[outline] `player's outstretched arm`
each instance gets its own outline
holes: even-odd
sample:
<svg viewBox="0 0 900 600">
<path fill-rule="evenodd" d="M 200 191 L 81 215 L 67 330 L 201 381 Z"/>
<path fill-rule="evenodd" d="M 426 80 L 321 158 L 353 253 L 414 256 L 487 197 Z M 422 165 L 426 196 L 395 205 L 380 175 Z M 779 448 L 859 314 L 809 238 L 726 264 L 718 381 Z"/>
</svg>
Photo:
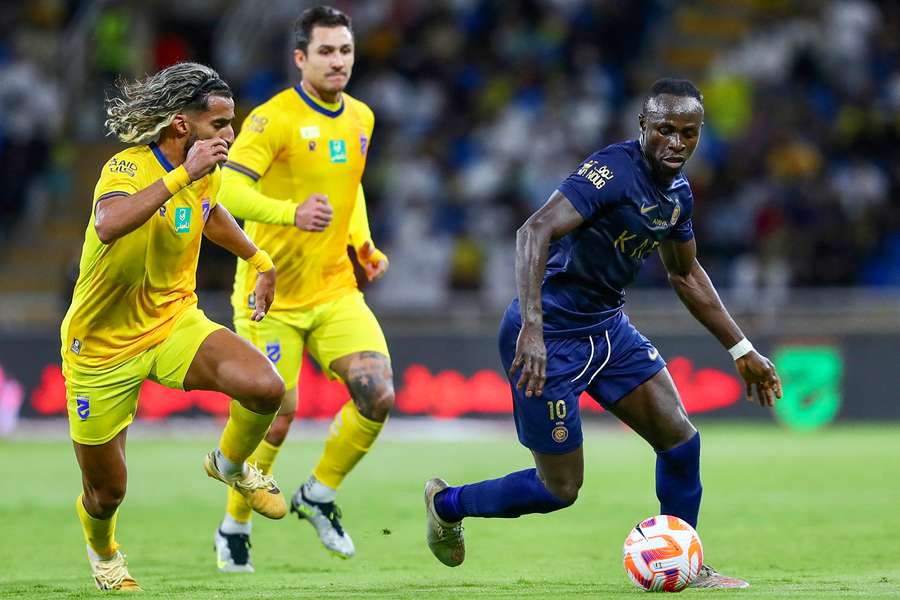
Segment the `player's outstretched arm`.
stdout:
<svg viewBox="0 0 900 600">
<path fill-rule="evenodd" d="M 724 347 L 740 354 L 735 360 L 737 370 L 745 382 L 748 401 L 753 401 L 754 394 L 760 405 L 772 406 L 776 398 L 782 398 L 781 381 L 771 361 L 754 350 L 726 309 L 707 274 L 696 258 L 696 242 L 691 239 L 682 243 L 669 240 L 660 245 L 660 254 L 667 271 L 670 284 L 690 313 L 717 338 Z"/>
<path fill-rule="evenodd" d="M 211 210 L 204 228 L 204 234 L 208 239 L 242 259 L 247 261 L 257 270 L 258 274 L 255 291 L 255 305 L 251 320 L 260 321 L 268 311 L 274 299 L 276 275 L 275 267 L 267 253 L 257 247 L 246 235 L 226 208 L 220 204 L 216 204 Z"/>
<path fill-rule="evenodd" d="M 516 385 L 518 389 L 525 388 L 526 396 L 541 395 L 546 377 L 546 349 L 543 339 L 543 321 L 541 291 L 548 255 L 550 242 L 567 234 L 580 225 L 584 219 L 567 198 L 560 191 L 555 191 L 544 205 L 539 209 L 518 229 L 516 239 L 516 275 L 518 296 L 522 318 L 522 326 L 517 340 L 516 353 L 509 372 L 510 379 L 521 368 L 521 373 Z"/>
<path fill-rule="evenodd" d="M 190 183 L 204 176 L 212 170 L 216 164 L 226 159 L 228 148 L 226 142 L 220 138 L 196 141 L 188 153 L 184 163 L 146 188 L 130 195 L 121 194 L 97 201 L 95 212 L 94 226 L 100 242 L 108 244 L 138 228 L 144 223 L 171 197 Z"/>
<path fill-rule="evenodd" d="M 260 178 L 259 174 L 234 162 L 227 162 L 223 171 L 223 181 L 217 200 L 229 209 L 232 215 L 243 220 L 277 225 L 294 226 L 304 231 L 321 232 L 327 228 L 333 218 L 333 210 L 324 194 L 312 194 L 299 204 L 290 200 L 281 200 L 269 197 L 256 189 L 253 184 Z"/>
</svg>

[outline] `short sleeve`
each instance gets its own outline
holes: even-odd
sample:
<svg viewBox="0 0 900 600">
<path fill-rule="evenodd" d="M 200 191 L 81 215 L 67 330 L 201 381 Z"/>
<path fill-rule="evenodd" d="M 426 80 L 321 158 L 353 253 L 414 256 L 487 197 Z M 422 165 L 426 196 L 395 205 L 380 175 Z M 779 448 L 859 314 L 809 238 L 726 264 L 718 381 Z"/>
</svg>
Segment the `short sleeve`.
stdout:
<svg viewBox="0 0 900 600">
<path fill-rule="evenodd" d="M 688 194 L 687 198 L 682 203 L 681 213 L 678 218 L 675 225 L 669 232 L 669 239 L 678 242 L 687 242 L 694 238 L 692 222 L 692 217 L 693 199 L 692 194 Z"/>
<path fill-rule="evenodd" d="M 229 156 L 225 166 L 249 177 L 255 181 L 266 172 L 283 147 L 283 140 L 284 134 L 280 122 L 276 117 L 273 109 L 264 105 L 253 111 L 243 122 L 241 130 L 229 152 Z"/>
<path fill-rule="evenodd" d="M 142 185 L 143 177 L 142 169 L 147 167 L 127 154 L 118 154 L 110 159 L 103 167 L 97 184 L 95 188 L 93 199 L 95 203 L 100 200 L 109 197 L 135 194 L 146 186 Z"/>
<path fill-rule="evenodd" d="M 566 179 L 557 188 L 586 220 L 602 209 L 621 200 L 632 176 L 629 161 L 625 160 L 614 151 L 604 150 L 592 155 Z"/>
</svg>

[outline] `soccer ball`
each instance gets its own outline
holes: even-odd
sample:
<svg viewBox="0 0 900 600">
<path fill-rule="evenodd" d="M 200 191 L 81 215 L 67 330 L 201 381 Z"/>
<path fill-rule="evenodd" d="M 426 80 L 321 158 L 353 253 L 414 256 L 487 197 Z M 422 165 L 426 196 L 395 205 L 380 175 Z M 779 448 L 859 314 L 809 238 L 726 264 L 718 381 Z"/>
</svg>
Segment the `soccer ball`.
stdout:
<svg viewBox="0 0 900 600">
<path fill-rule="evenodd" d="M 660 515 L 643 520 L 633 528 L 625 540 L 623 550 L 624 568 L 630 580 L 639 588 L 646 591 L 678 592 L 686 588 L 698 573 L 703 562 L 703 553 L 701 541 L 695 530 L 687 523 L 678 517 L 666 515 Z"/>
</svg>

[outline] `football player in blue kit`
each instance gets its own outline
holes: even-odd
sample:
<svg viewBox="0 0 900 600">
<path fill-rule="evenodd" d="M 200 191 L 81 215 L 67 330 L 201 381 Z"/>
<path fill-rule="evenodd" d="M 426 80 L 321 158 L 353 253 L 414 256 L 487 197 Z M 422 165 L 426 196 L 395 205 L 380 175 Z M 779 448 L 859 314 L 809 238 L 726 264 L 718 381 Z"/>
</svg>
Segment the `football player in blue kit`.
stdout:
<svg viewBox="0 0 900 600">
<path fill-rule="evenodd" d="M 426 482 L 427 544 L 443 564 L 454 567 L 464 562 L 465 550 L 461 520 L 466 517 L 513 518 L 526 514 L 552 512 L 574 504 L 583 480 L 583 453 L 579 397 L 584 391 L 646 440 L 656 452 L 656 491 L 661 513 L 678 516 L 696 528 L 702 491 L 700 476 L 700 436 L 688 418 L 663 358 L 651 342 L 637 331 L 623 311 L 625 288 L 633 282 L 644 260 L 658 250 L 667 271 L 669 282 L 686 307 L 729 351 L 746 386 L 747 399 L 770 407 L 781 394 L 781 382 L 772 363 L 754 349 L 730 316 L 697 258 L 691 218 L 694 197 L 682 169 L 699 142 L 704 112 L 702 95 L 690 81 L 664 78 L 652 86 L 639 117 L 640 139 L 611 145 L 589 156 L 517 231 L 516 264 L 518 298 L 509 305 L 499 330 L 499 351 L 512 388 L 515 421 L 520 442 L 533 452 L 535 467 L 494 479 L 452 488 L 438 477 Z M 723 576 L 705 564 L 693 587 L 748 587 L 747 581 Z"/>
</svg>

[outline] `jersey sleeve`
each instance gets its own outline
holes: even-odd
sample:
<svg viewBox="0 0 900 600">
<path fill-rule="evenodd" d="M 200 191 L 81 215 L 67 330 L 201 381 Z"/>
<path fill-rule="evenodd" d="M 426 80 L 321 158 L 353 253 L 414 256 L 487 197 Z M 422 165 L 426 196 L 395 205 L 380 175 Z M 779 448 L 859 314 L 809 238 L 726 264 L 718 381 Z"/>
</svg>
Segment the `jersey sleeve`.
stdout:
<svg viewBox="0 0 900 600">
<path fill-rule="evenodd" d="M 349 226 L 349 242 L 352 247 L 357 250 L 362 247 L 365 242 L 371 240 L 371 234 L 367 216 L 367 211 L 363 189 L 361 183 L 358 188 Z"/>
<path fill-rule="evenodd" d="M 109 197 L 131 195 L 146 187 L 143 183 L 145 178 L 142 169 L 146 167 L 136 160 L 126 155 L 119 154 L 111 158 L 103 167 L 94 192 L 94 202 Z"/>
<path fill-rule="evenodd" d="M 263 105 L 254 110 L 243 122 L 240 133 L 229 151 L 229 156 L 225 167 L 242 174 L 255 181 L 261 176 L 266 173 L 272 163 L 284 146 L 284 127 L 276 116 L 273 108 Z"/>
<path fill-rule="evenodd" d="M 594 214 L 606 207 L 620 201 L 631 177 L 630 165 L 613 151 L 603 150 L 592 155 L 566 179 L 557 188 L 573 205 L 585 220 L 592 218 Z"/>
<path fill-rule="evenodd" d="M 693 199 L 692 194 L 682 203 L 682 211 L 675 225 L 669 232 L 669 239 L 678 242 L 687 242 L 694 238 L 692 222 L 692 217 Z"/>
</svg>

